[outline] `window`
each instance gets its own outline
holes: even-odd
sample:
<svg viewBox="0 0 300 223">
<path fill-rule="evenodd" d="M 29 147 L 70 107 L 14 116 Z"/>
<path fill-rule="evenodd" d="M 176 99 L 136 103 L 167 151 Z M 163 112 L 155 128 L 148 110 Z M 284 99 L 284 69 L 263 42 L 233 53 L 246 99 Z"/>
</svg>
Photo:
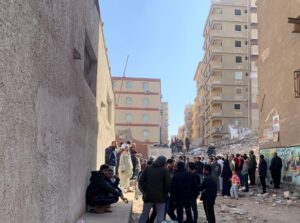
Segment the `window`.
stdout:
<svg viewBox="0 0 300 223">
<path fill-rule="evenodd" d="M 236 110 L 240 110 L 240 104 L 234 104 L 234 109 Z"/>
<path fill-rule="evenodd" d="M 248 57 L 246 55 L 245 60 L 248 60 Z"/>
<path fill-rule="evenodd" d="M 235 9 L 235 15 L 239 15 L 240 17 L 241 13 L 241 10 L 239 9 Z"/>
<path fill-rule="evenodd" d="M 144 106 L 148 106 L 149 104 L 149 99 L 148 98 L 144 98 L 143 100 L 143 104 Z"/>
<path fill-rule="evenodd" d="M 84 68 L 84 77 L 90 89 L 94 95 L 95 96 L 96 96 L 96 92 L 97 74 L 97 59 L 93 50 L 93 48 L 90 41 L 89 37 L 86 32 L 85 34 L 85 38 L 84 55 L 84 62 L 83 60 Z"/>
<path fill-rule="evenodd" d="M 143 114 L 143 120 L 144 122 L 148 122 L 150 120 L 150 116 L 147 114 Z"/>
<path fill-rule="evenodd" d="M 132 114 L 128 113 L 125 115 L 125 117 L 127 122 L 131 122 L 133 119 L 133 118 Z"/>
<path fill-rule="evenodd" d="M 248 45 L 248 41 L 245 41 L 245 45 Z"/>
<path fill-rule="evenodd" d="M 147 82 L 143 82 L 143 88 L 145 92 L 149 91 L 149 83 Z"/>
<path fill-rule="evenodd" d="M 247 10 L 244 11 L 246 15 L 248 12 Z"/>
<path fill-rule="evenodd" d="M 110 124 L 112 123 L 112 101 L 108 96 L 107 101 L 107 119 Z"/>
<path fill-rule="evenodd" d="M 243 75 L 242 72 L 235 72 L 235 80 L 242 80 L 243 79 Z"/>
<path fill-rule="evenodd" d="M 242 95 L 242 88 L 235 88 L 235 93 L 236 97 L 241 97 Z"/>
<path fill-rule="evenodd" d="M 132 82 L 128 81 L 126 83 L 126 88 L 128 89 L 132 89 L 133 87 L 133 86 Z"/>
<path fill-rule="evenodd" d="M 245 25 L 245 29 L 248 29 L 248 27 L 249 26 Z"/>
<path fill-rule="evenodd" d="M 235 41 L 235 47 L 241 47 L 241 41 Z"/>
<path fill-rule="evenodd" d="M 236 63 L 242 63 L 242 57 L 240 56 L 236 56 Z"/>
<path fill-rule="evenodd" d="M 112 81 L 112 87 L 114 91 L 116 87 L 116 81 Z"/>
<path fill-rule="evenodd" d="M 148 129 L 144 129 L 143 131 L 143 135 L 144 139 L 149 139 L 149 134 L 150 136 L 149 131 Z"/>
<path fill-rule="evenodd" d="M 241 25 L 235 25 L 235 31 L 241 31 Z"/>
<path fill-rule="evenodd" d="M 131 97 L 127 97 L 126 100 L 126 105 L 132 105 L 132 98 Z"/>
</svg>

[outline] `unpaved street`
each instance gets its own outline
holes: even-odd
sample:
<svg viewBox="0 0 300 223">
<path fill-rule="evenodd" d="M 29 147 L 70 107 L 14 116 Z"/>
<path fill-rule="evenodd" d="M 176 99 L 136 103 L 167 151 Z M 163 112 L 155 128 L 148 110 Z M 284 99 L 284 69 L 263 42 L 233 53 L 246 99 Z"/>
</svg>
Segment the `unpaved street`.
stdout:
<svg viewBox="0 0 300 223">
<path fill-rule="evenodd" d="M 300 203 L 299 199 L 295 201 L 289 200 L 284 198 L 283 194 L 284 190 L 280 191 L 276 191 L 270 190 L 268 194 L 264 195 L 265 196 L 258 194 L 257 188 L 253 188 L 251 192 L 247 194 L 241 194 L 241 197 L 237 200 L 229 198 L 225 198 L 219 195 L 215 206 L 215 210 L 216 218 L 217 222 L 227 222 L 234 223 L 238 222 L 247 223 L 264 223 L 268 222 L 277 223 L 293 223 L 300 222 Z M 142 200 L 140 199 L 134 201 L 133 214 L 133 223 L 138 222 L 138 217 L 142 210 Z M 205 214 L 200 200 L 198 205 L 199 211 L 199 222 L 202 223 L 206 222 Z"/>
</svg>

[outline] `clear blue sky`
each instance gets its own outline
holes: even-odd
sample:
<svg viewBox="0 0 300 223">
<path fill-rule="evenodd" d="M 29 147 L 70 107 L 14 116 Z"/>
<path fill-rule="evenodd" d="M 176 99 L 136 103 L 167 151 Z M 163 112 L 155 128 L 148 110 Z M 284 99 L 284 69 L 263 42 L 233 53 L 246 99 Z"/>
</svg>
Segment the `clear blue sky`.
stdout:
<svg viewBox="0 0 300 223">
<path fill-rule="evenodd" d="M 196 85 L 193 79 L 198 63 L 202 57 L 203 53 L 203 31 L 210 4 L 210 0 L 100 0 L 101 16 L 104 23 L 104 31 L 110 64 L 113 76 L 121 76 L 123 72 L 127 55 L 130 56 L 126 74 L 129 77 L 138 77 L 161 78 L 162 82 L 162 86 L 163 100 L 169 102 L 169 131 L 171 136 L 177 134 L 178 127 L 184 123 L 184 109 L 186 104 L 193 102 L 196 95 Z"/>
</svg>

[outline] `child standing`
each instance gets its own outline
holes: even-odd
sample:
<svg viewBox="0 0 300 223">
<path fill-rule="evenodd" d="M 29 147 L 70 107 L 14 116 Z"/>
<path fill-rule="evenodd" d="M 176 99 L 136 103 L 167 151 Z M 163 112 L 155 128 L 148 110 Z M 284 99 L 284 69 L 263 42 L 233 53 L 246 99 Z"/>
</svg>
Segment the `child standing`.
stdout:
<svg viewBox="0 0 300 223">
<path fill-rule="evenodd" d="M 238 199 L 239 195 L 239 191 L 240 179 L 237 174 L 235 170 L 232 171 L 232 176 L 230 180 L 232 183 L 232 184 L 230 192 L 232 198 Z"/>
</svg>

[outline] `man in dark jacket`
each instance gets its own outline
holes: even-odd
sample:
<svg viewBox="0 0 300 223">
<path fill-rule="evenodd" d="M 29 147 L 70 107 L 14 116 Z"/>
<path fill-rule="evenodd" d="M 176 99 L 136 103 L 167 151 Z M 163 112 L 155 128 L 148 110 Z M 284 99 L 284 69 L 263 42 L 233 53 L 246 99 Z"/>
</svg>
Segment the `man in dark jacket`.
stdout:
<svg viewBox="0 0 300 223">
<path fill-rule="evenodd" d="M 211 158 L 211 164 L 212 170 L 211 175 L 216 182 L 218 186 L 219 184 L 219 178 L 221 174 L 221 166 L 218 162 L 217 158 L 215 157 L 213 158 Z"/>
<path fill-rule="evenodd" d="M 117 158 L 116 154 L 117 142 L 115 141 L 113 141 L 111 145 L 110 147 L 109 145 L 109 147 L 105 149 L 105 164 L 109 166 L 109 168 L 113 170 L 114 172 L 114 174 L 116 174 Z"/>
<path fill-rule="evenodd" d="M 197 161 L 195 163 L 197 172 L 199 175 L 202 182 L 203 176 L 203 170 L 204 164 L 201 160 L 201 159 L 200 155 L 198 158 L 197 156 Z"/>
<path fill-rule="evenodd" d="M 278 156 L 276 152 L 273 154 L 273 158 L 271 159 L 270 168 L 271 174 L 273 181 L 275 190 L 280 188 L 281 174 L 281 170 L 283 165 L 282 164 L 282 159 L 279 157 Z"/>
<path fill-rule="evenodd" d="M 133 172 L 132 178 L 137 177 L 138 173 L 137 174 L 136 168 L 138 164 L 138 160 L 137 156 L 136 145 L 135 143 L 132 143 L 130 148 L 129 150 L 131 157 L 131 159 L 133 167 L 132 173 Z"/>
<path fill-rule="evenodd" d="M 188 173 L 185 168 L 185 164 L 182 162 L 178 162 L 177 165 L 177 171 L 172 179 L 171 190 L 171 197 L 172 199 L 175 203 L 177 211 L 177 220 L 179 223 L 183 223 L 183 209 L 185 209 L 186 214 L 187 218 L 187 222 L 192 222 L 191 204 L 196 186 L 192 174 Z"/>
<path fill-rule="evenodd" d="M 253 151 L 250 151 L 249 156 L 249 171 L 250 185 L 254 185 L 256 184 L 255 181 L 255 174 L 257 166 L 256 156 L 255 156 Z"/>
<path fill-rule="evenodd" d="M 100 171 L 93 171 L 90 179 L 90 183 L 87 189 L 86 196 L 86 201 L 89 206 L 93 207 L 93 211 L 100 213 L 107 211 L 112 212 L 109 210 L 107 210 L 107 206 L 117 202 L 119 198 L 119 197 L 126 203 L 128 203 L 128 200 L 124 197 L 122 193 L 115 188 L 109 183 L 107 179 L 109 168 L 107 165 L 102 165 L 100 169 Z"/>
<path fill-rule="evenodd" d="M 203 200 L 203 205 L 208 223 L 214 223 L 216 222 L 215 219 L 214 207 L 217 194 L 217 185 L 215 181 L 211 176 L 212 168 L 210 165 L 205 165 L 204 168 L 204 179 L 199 189 L 201 192 L 202 190 L 201 197 L 202 202 Z"/>
<path fill-rule="evenodd" d="M 168 170 L 166 167 L 166 158 L 163 156 L 159 156 L 154 162 L 151 166 L 147 167 L 146 168 L 141 175 L 139 181 L 139 185 L 143 193 L 143 198 L 144 202 L 143 211 L 139 219 L 139 223 L 146 223 L 151 208 L 155 205 L 157 214 L 157 222 L 160 223 L 164 220 L 166 203 L 169 191 L 170 191 L 170 175 Z"/>
<path fill-rule="evenodd" d="M 258 168 L 260 178 L 261 186 L 262 184 L 263 194 L 267 193 L 266 192 L 266 184 L 267 168 L 267 163 L 264 159 L 264 155 L 260 155 L 260 160 Z"/>
<path fill-rule="evenodd" d="M 193 215 L 193 223 L 197 223 L 198 221 L 198 214 L 197 199 L 199 195 L 199 188 L 201 184 L 201 179 L 198 173 L 197 172 L 195 163 L 189 163 L 189 171 L 192 175 L 193 176 L 196 188 L 193 191 L 193 195 L 191 203 Z"/>
</svg>

